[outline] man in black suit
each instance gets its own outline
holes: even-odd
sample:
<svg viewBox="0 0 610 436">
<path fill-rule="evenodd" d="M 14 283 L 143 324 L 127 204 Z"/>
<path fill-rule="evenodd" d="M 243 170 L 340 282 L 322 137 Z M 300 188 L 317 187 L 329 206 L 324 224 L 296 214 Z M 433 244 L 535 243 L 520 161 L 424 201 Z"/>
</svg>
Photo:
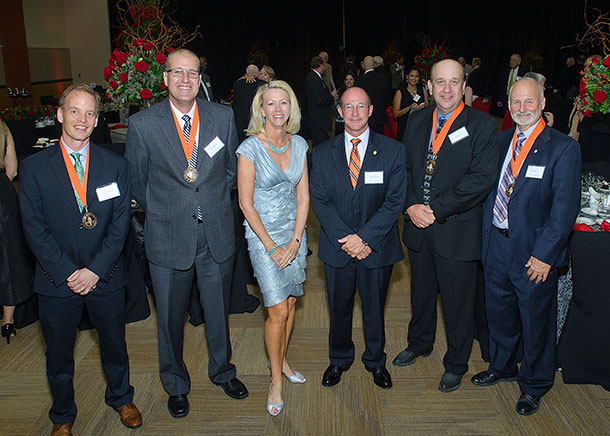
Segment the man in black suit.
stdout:
<svg viewBox="0 0 610 436">
<path fill-rule="evenodd" d="M 461 385 L 462 375 L 467 372 L 473 336 L 477 269 L 481 254 L 481 231 L 482 203 L 494 184 L 498 150 L 496 121 L 487 114 L 464 105 L 462 98 L 465 87 L 463 67 L 456 61 L 448 59 L 434 64 L 428 84 L 437 106 L 416 111 L 409 118 L 404 137 L 407 153 L 407 196 L 403 240 L 407 247 L 411 269 L 411 296 L 412 314 L 408 334 L 408 347 L 393 360 L 394 365 L 405 366 L 413 364 L 418 356 L 428 356 L 433 350 L 436 327 L 436 304 L 439 291 L 442 299 L 448 348 L 443 360 L 445 370 L 438 387 L 443 393 L 455 390 Z"/>
<path fill-rule="evenodd" d="M 485 80 L 482 73 L 481 64 L 481 59 L 475 56 L 472 61 L 472 70 L 468 77 L 467 86 L 471 86 L 473 95 L 472 97 L 473 101 L 478 97 L 484 98 L 485 94 Z"/>
<path fill-rule="evenodd" d="M 246 138 L 245 130 L 247 129 L 250 118 L 250 114 L 252 102 L 258 87 L 267 82 L 258 79 L 257 77 L 259 70 L 256 65 L 250 64 L 246 69 L 246 74 L 237 80 L 233 86 L 233 102 L 232 106 L 234 114 L 239 144 Z"/>
<path fill-rule="evenodd" d="M 328 132 L 332 130 L 331 119 L 331 109 L 337 97 L 337 90 L 329 91 L 323 79 L 323 74 L 325 65 L 321 57 L 316 56 L 311 59 L 311 69 L 305 78 L 305 93 L 307 108 L 307 115 L 309 131 L 312 141 L 312 145 L 315 146 L 325 141 L 328 137 Z"/>
<path fill-rule="evenodd" d="M 516 54 L 511 55 L 508 69 L 504 70 L 498 80 L 496 87 L 496 105 L 495 114 L 500 117 L 504 117 L 505 112 L 508 111 L 508 95 L 511 87 L 515 83 L 525 74 L 520 68 L 521 60 L 521 55 L 514 53 Z"/>
<path fill-rule="evenodd" d="M 373 108 L 365 91 L 356 86 L 344 91 L 338 111 L 345 121 L 345 132 L 313 149 L 313 161 L 310 185 L 312 205 L 321 225 L 319 251 L 319 257 L 324 263 L 330 315 L 329 349 L 330 365 L 323 375 L 322 385 L 329 387 L 340 382 L 341 374 L 349 369 L 354 360 L 355 350 L 351 337 L 354 296 L 357 288 L 362 303 L 363 323 L 366 348 L 361 357 L 366 369 L 373 374 L 374 383 L 383 388 L 390 388 L 393 384 L 386 368 L 384 308 L 393 265 L 403 258 L 398 229 L 398 218 L 404 205 L 406 177 L 403 146 L 394 140 L 370 131 L 368 124 Z"/>
<path fill-rule="evenodd" d="M 387 84 L 385 96 L 385 105 L 391 105 L 393 100 L 394 92 L 392 88 L 392 74 L 389 69 L 385 66 L 383 58 L 380 56 L 374 56 L 374 60 L 375 66 L 374 70 L 378 73 L 385 77 Z"/>
<path fill-rule="evenodd" d="M 47 373 L 53 400 L 49 415 L 54 425 L 51 435 L 69 435 L 76 416 L 73 381 L 74 364 L 73 353 L 77 330 L 85 306 L 99 336 L 102 365 L 107 381 L 105 401 L 119 413 L 123 424 L 131 428 L 139 427 L 142 422 L 140 413 L 132 401 L 135 389 L 129 384 L 129 364 L 125 340 L 124 288 L 127 276 L 121 253 L 128 233 L 130 217 L 130 182 L 127 161 L 122 157 L 92 144 L 89 140 L 99 114 L 100 96 L 87 85 L 78 84 L 69 86 L 60 99 L 57 117 L 62 125 L 61 143 L 36 154 L 22 162 L 19 191 L 24 232 L 36 259 L 35 290 L 39 295 L 40 322 L 46 345 Z"/>
<path fill-rule="evenodd" d="M 367 55 L 362 62 L 365 73 L 356 78 L 356 86 L 364 89 L 369 96 L 373 107 L 373 111 L 369 121 L 370 129 L 377 133 L 383 133 L 383 129 L 387 121 L 387 117 L 385 107 L 387 88 L 388 90 L 388 82 L 384 76 L 374 70 L 375 64 L 373 57 Z"/>
</svg>

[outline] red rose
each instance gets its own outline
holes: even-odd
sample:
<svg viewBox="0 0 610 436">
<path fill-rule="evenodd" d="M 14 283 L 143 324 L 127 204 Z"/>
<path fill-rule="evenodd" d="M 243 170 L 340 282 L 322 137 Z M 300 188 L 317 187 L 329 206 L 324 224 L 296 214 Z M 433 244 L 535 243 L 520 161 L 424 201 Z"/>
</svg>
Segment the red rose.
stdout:
<svg viewBox="0 0 610 436">
<path fill-rule="evenodd" d="M 139 94 L 142 99 L 149 99 L 152 97 L 152 93 L 151 91 L 147 89 L 142 89 Z"/>
<path fill-rule="evenodd" d="M 591 61 L 591 63 L 595 64 L 599 63 L 598 59 L 597 58 L 593 58 Z"/>
<path fill-rule="evenodd" d="M 610 68 L 610 55 L 609 55 L 604 59 L 603 64 L 605 67 Z"/>
<path fill-rule="evenodd" d="M 113 90 L 116 90 L 118 87 L 119 86 L 116 80 L 115 81 L 114 79 L 109 82 L 110 86 Z"/>
<path fill-rule="evenodd" d="M 144 44 L 144 40 L 143 39 L 139 39 L 134 41 L 134 44 L 139 47 L 143 45 Z"/>
<path fill-rule="evenodd" d="M 143 48 L 145 51 L 149 51 L 153 50 L 154 47 L 152 43 L 148 42 L 145 42 L 143 46 Z"/>
<path fill-rule="evenodd" d="M 162 53 L 158 53 L 156 56 L 156 60 L 161 64 L 165 64 L 166 60 L 166 56 Z"/>
<path fill-rule="evenodd" d="M 586 117 L 592 117 L 592 111 L 588 109 L 584 111 L 583 110 L 583 115 Z"/>
<path fill-rule="evenodd" d="M 113 51 L 111 55 L 111 59 L 110 57 L 111 60 L 116 60 L 119 53 L 119 51 L 120 50 L 117 49 L 113 50 Z"/>
<path fill-rule="evenodd" d="M 122 65 L 127 61 L 128 57 L 129 56 L 125 53 L 121 52 L 117 54 L 116 61 L 118 65 Z"/>
<path fill-rule="evenodd" d="M 160 85 L 161 89 L 165 91 L 166 89 L 167 91 L 167 86 L 166 86 L 164 81 L 161 81 Z"/>
<path fill-rule="evenodd" d="M 167 50 L 168 54 L 169 54 L 173 52 L 174 50 L 175 52 L 175 48 L 171 48 L 171 47 Z"/>
<path fill-rule="evenodd" d="M 143 72 L 147 71 L 149 67 L 147 63 L 144 61 L 140 61 L 134 64 L 135 69 L 139 72 Z"/>
<path fill-rule="evenodd" d="M 109 67 L 105 67 L 104 70 L 104 78 L 107 82 L 110 79 L 111 75 L 111 69 Z"/>
<path fill-rule="evenodd" d="M 126 83 L 128 79 L 128 73 L 126 72 L 122 72 L 120 76 L 120 80 L 122 83 Z"/>
<path fill-rule="evenodd" d="M 109 92 L 106 92 L 106 96 L 108 100 L 111 100 L 111 96 Z"/>
<path fill-rule="evenodd" d="M 601 90 L 595 90 L 593 94 L 593 95 L 595 102 L 600 103 L 604 102 L 607 96 L 605 91 Z"/>
</svg>

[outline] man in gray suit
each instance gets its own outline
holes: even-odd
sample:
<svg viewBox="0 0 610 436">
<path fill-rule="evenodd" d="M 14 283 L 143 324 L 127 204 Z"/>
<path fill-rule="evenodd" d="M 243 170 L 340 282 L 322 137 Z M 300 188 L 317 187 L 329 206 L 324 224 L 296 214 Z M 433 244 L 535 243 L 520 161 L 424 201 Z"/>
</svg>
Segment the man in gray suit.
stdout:
<svg viewBox="0 0 610 436">
<path fill-rule="evenodd" d="M 132 195 L 146 212 L 145 239 L 158 316 L 160 374 L 164 389 L 169 393 L 168 410 L 173 417 L 187 416 L 189 409 L 187 395 L 190 390 L 190 379 L 183 357 L 184 321 L 195 276 L 205 317 L 209 358 L 208 373 L 212 382 L 222 387 L 227 395 L 238 400 L 249 395 L 246 388 L 236 377 L 235 366 L 230 363 L 231 351 L 228 323 L 228 305 L 234 248 L 233 214 L 229 194 L 235 183 L 237 139 L 233 114 L 229 108 L 196 98 L 200 78 L 199 61 L 195 53 L 182 49 L 172 52 L 168 57 L 163 79 L 169 90 L 169 98 L 130 117 L 126 151 L 132 173 Z"/>
</svg>

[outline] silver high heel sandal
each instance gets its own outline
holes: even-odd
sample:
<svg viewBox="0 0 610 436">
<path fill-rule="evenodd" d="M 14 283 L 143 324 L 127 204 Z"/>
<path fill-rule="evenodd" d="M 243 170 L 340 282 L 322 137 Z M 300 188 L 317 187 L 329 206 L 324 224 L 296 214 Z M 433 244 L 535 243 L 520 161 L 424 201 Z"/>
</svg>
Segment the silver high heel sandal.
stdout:
<svg viewBox="0 0 610 436">
<path fill-rule="evenodd" d="M 290 376 L 289 376 L 282 372 L 283 376 L 287 378 L 291 383 L 296 384 L 302 384 L 306 382 L 306 379 L 303 374 L 298 371 L 294 371 L 294 375 Z M 267 364 L 267 365 L 270 370 L 270 362 L 268 359 Z"/>
<path fill-rule="evenodd" d="M 270 383 L 269 390 L 269 394 L 267 402 L 267 409 L 268 413 L 272 416 L 277 416 L 282 412 L 284 405 L 284 401 L 281 402 L 276 404 L 272 403 L 269 399 L 269 397 L 271 393 L 272 383 Z"/>
</svg>

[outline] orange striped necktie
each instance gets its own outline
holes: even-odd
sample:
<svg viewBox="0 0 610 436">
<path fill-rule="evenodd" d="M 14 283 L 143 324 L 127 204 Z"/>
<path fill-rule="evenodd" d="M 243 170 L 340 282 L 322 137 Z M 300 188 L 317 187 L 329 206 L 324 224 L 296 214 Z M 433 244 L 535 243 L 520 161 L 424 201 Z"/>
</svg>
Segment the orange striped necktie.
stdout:
<svg viewBox="0 0 610 436">
<path fill-rule="evenodd" d="M 356 187 L 360 172 L 361 162 L 357 147 L 361 140 L 358 138 L 354 138 L 351 140 L 352 148 L 348 165 L 350 177 L 353 189 Z"/>
</svg>

